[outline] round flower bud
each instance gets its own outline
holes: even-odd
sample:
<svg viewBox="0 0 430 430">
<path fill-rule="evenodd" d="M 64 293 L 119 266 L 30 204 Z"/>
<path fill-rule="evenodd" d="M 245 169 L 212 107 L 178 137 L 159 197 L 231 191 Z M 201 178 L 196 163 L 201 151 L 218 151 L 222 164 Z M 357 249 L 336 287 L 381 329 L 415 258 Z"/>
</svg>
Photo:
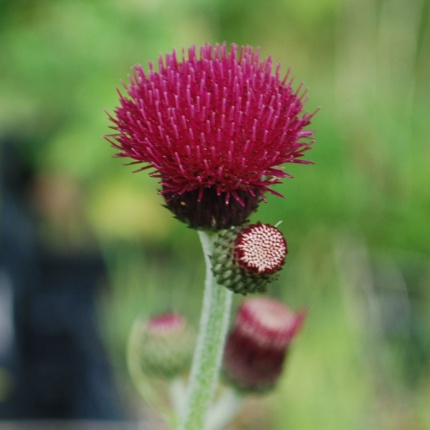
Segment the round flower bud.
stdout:
<svg viewBox="0 0 430 430">
<path fill-rule="evenodd" d="M 267 224 L 257 223 L 228 229 L 219 233 L 215 243 L 214 251 L 211 257 L 214 275 L 218 283 L 235 292 L 243 294 L 265 292 L 269 284 L 275 280 L 285 261 L 287 250 L 287 244 L 281 232 L 275 227 Z"/>
<path fill-rule="evenodd" d="M 268 298 L 257 297 L 244 301 L 238 310 L 234 327 L 228 336 L 223 361 L 223 373 L 227 383 L 241 391 L 250 392 L 265 392 L 273 389 L 282 373 L 286 355 L 292 340 L 299 330 L 305 318 L 305 312 L 295 313 L 282 303 Z"/>
<path fill-rule="evenodd" d="M 259 224 L 250 225 L 241 231 L 237 236 L 234 247 L 235 258 L 238 265 L 248 273 L 254 273 L 257 275 L 269 275 L 275 273 L 281 269 L 284 263 L 287 252 L 287 244 L 282 234 L 276 227 L 266 224 L 257 223 Z"/>
<path fill-rule="evenodd" d="M 139 346 L 139 359 L 142 372 L 152 376 L 163 378 L 172 378 L 182 373 L 187 370 L 191 362 L 195 340 L 194 333 L 188 325 L 186 321 L 182 316 L 175 313 L 164 313 L 151 318 L 150 320 L 142 322 Z"/>
</svg>

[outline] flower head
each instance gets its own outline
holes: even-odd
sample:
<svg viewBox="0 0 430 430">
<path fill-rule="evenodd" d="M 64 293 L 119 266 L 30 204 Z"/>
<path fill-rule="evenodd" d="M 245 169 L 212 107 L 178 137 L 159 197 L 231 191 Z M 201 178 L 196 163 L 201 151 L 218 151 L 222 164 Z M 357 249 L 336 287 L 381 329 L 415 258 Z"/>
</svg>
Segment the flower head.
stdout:
<svg viewBox="0 0 430 430">
<path fill-rule="evenodd" d="M 260 61 L 259 52 L 248 46 L 240 48 L 232 44 L 229 53 L 225 44 L 213 46 L 206 44 L 201 47 L 199 56 L 193 46 L 179 60 L 175 51 L 158 59 L 159 71 L 150 63 L 149 73 L 145 73 L 141 66 L 135 66 L 126 95 L 120 95 L 120 106 L 116 108 L 113 128 L 116 132 L 107 138 L 119 151 L 118 156 L 132 159 L 134 163 L 143 163 L 142 169 L 152 168 L 150 175 L 159 179 L 168 208 L 181 220 L 195 228 L 218 230 L 243 223 L 267 192 L 278 194 L 271 187 L 289 175 L 280 168 L 283 163 L 307 163 L 300 158 L 310 148 L 312 131 L 303 130 L 310 122 L 312 114 L 302 113 L 304 102 L 300 89 L 293 91 L 288 75 L 281 79 L 279 64 L 273 74 L 271 57 Z"/>
<path fill-rule="evenodd" d="M 245 391 L 266 391 L 272 389 L 281 375 L 286 355 L 291 342 L 303 323 L 305 316 L 303 312 L 295 313 L 282 303 L 268 298 L 256 297 L 244 301 L 238 310 L 234 327 L 228 336 L 223 363 L 223 372 L 228 382 L 236 388 Z"/>
</svg>

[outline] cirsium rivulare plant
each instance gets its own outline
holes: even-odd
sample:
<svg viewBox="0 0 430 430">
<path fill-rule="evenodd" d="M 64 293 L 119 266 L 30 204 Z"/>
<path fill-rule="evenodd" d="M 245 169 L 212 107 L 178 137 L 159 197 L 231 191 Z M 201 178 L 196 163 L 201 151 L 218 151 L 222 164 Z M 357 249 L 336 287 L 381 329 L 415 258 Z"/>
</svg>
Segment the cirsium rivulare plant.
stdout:
<svg viewBox="0 0 430 430">
<path fill-rule="evenodd" d="M 183 430 L 199 430 L 217 427 L 209 412 L 217 384 L 229 322 L 229 317 L 233 291 L 244 293 L 267 290 L 266 278 L 271 276 L 283 266 L 287 249 L 282 235 L 275 227 L 259 224 L 249 229 L 249 217 L 266 198 L 267 193 L 281 195 L 272 188 L 290 175 L 284 171 L 283 166 L 288 163 L 310 163 L 302 158 L 304 153 L 311 148 L 313 131 L 306 129 L 314 115 L 303 111 L 306 95 L 300 84 L 295 91 L 289 73 L 281 78 L 279 65 L 274 68 L 271 57 L 261 59 L 257 49 L 224 44 L 218 45 L 205 44 L 198 50 L 193 46 L 179 55 L 174 51 L 158 60 L 158 71 L 151 62 L 147 73 L 141 66 L 135 66 L 124 94 L 120 93 L 119 105 L 111 117 L 113 133 L 106 137 L 116 149 L 118 157 L 127 158 L 158 180 L 165 205 L 177 219 L 197 230 L 202 244 L 206 265 L 206 276 L 203 306 L 184 407 L 180 413 L 178 429 Z M 239 287 L 222 271 L 230 270 L 213 261 L 216 245 L 225 231 L 236 228 L 239 232 L 228 253 L 231 257 L 232 270 L 247 287 Z M 230 281 L 229 289 L 221 287 L 227 277 Z"/>
</svg>

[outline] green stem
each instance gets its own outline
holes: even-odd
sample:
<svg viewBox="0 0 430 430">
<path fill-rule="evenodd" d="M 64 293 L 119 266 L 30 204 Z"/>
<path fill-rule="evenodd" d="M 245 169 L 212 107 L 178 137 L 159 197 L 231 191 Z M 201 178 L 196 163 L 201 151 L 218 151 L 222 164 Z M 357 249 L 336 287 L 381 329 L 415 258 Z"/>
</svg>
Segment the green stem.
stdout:
<svg viewBox="0 0 430 430">
<path fill-rule="evenodd" d="M 185 396 L 186 390 L 186 386 L 184 382 L 181 378 L 176 378 L 171 380 L 169 384 L 169 388 L 170 398 L 174 412 L 175 412 L 176 418 L 182 415 L 184 408 Z"/>
<path fill-rule="evenodd" d="M 217 400 L 215 404 L 210 410 L 206 425 L 205 430 L 223 430 L 229 422 L 233 419 L 240 409 L 245 398 L 236 391 L 228 387 Z"/>
<path fill-rule="evenodd" d="M 212 400 L 218 381 L 223 350 L 228 327 L 232 297 L 232 292 L 221 286 L 217 285 L 213 277 L 210 256 L 212 252 L 214 237 L 205 232 L 199 231 L 199 235 L 205 256 L 206 270 L 205 290 L 198 337 L 192 365 L 185 412 L 180 421 L 179 430 L 204 430 L 206 416 Z"/>
</svg>

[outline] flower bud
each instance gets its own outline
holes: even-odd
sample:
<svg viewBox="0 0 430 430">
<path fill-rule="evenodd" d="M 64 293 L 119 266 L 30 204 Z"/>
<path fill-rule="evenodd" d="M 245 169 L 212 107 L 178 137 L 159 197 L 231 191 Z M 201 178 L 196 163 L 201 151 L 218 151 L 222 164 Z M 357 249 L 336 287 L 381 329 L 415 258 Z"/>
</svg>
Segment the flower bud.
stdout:
<svg viewBox="0 0 430 430">
<path fill-rule="evenodd" d="M 257 223 L 228 229 L 219 233 L 215 243 L 214 252 L 211 258 L 214 275 L 218 283 L 237 293 L 246 294 L 266 291 L 269 284 L 277 278 L 277 274 L 283 266 L 287 252 L 287 244 L 281 232 L 275 227 L 267 224 Z"/>
<path fill-rule="evenodd" d="M 305 312 L 295 313 L 282 303 L 268 298 L 256 297 L 244 301 L 238 310 L 234 327 L 228 336 L 226 344 L 223 362 L 223 373 L 227 382 L 238 390 L 248 392 L 265 392 L 273 389 L 282 372 L 286 356 L 291 342 L 299 330 L 305 318 Z"/>
<path fill-rule="evenodd" d="M 165 313 L 156 316 L 147 321 L 142 322 L 141 327 L 141 333 L 139 341 L 139 360 L 142 372 L 152 376 L 163 378 L 172 378 L 187 370 L 191 362 L 195 340 L 194 333 L 188 325 L 185 319 L 181 315 L 174 313 Z"/>
</svg>

